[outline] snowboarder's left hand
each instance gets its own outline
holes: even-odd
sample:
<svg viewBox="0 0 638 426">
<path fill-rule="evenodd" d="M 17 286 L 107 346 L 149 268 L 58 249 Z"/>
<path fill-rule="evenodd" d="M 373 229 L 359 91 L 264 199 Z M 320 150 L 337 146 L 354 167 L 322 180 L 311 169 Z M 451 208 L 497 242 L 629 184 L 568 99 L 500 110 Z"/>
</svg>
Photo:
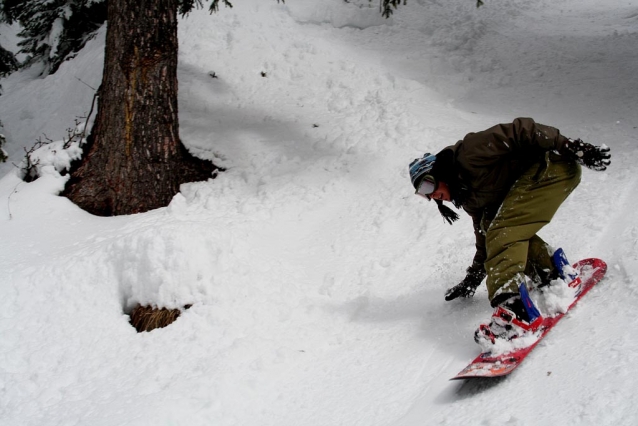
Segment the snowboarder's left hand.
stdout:
<svg viewBox="0 0 638 426">
<path fill-rule="evenodd" d="M 610 149 L 605 144 L 599 147 L 585 142 L 579 139 L 574 140 L 570 140 L 566 142 L 561 153 L 568 156 L 576 161 L 580 164 L 597 171 L 604 171 L 610 164 Z"/>
<path fill-rule="evenodd" d="M 445 297 L 445 301 L 450 301 L 459 297 L 472 298 L 477 288 L 481 283 L 486 276 L 486 272 L 482 264 L 474 264 L 466 269 L 466 277 L 457 285 L 447 290 Z"/>
</svg>

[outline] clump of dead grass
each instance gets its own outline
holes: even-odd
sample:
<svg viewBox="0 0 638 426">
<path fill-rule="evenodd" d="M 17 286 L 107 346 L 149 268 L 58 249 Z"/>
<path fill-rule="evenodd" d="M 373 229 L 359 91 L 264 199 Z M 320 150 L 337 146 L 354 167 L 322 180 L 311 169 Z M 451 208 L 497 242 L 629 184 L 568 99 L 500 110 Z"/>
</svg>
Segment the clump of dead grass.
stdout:
<svg viewBox="0 0 638 426">
<path fill-rule="evenodd" d="M 158 328 L 163 328 L 173 323 L 181 314 L 182 310 L 178 309 L 171 309 L 163 308 L 159 309 L 151 306 L 147 306 L 137 305 L 130 314 L 130 323 L 138 332 L 151 331 Z M 186 305 L 183 310 L 190 308 L 191 305 Z"/>
</svg>

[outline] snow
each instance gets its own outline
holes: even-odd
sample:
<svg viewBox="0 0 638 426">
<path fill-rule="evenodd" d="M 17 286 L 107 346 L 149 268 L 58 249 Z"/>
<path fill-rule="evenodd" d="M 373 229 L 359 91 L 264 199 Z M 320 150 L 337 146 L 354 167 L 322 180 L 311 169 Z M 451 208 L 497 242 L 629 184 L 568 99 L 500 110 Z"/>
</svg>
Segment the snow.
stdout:
<svg viewBox="0 0 638 426">
<path fill-rule="evenodd" d="M 54 58 L 58 51 L 59 43 L 64 27 L 63 28 L 65 18 L 59 17 L 53 21 L 51 30 L 48 38 L 46 42 L 51 48 L 49 54 L 49 58 Z M 66 13 L 70 14 L 69 11 Z"/>
<path fill-rule="evenodd" d="M 228 169 L 214 180 L 184 185 L 168 207 L 142 214 L 109 218 L 93 217 L 58 195 L 65 182 L 52 161 L 41 179 L 24 184 L 14 167 L 39 137 L 62 140 L 78 118 L 85 121 L 101 77 L 105 28 L 55 74 L 43 78 L 29 69 L 3 79 L 0 112 L 10 160 L 0 167 L 0 419 L 2 425 L 363 425 L 368 426 L 467 425 L 630 425 L 638 423 L 638 391 L 631 379 L 638 361 L 638 320 L 635 314 L 638 265 L 638 151 L 636 142 L 638 87 L 638 3 L 634 0 L 487 1 L 478 10 L 472 0 L 416 0 L 400 7 L 388 21 L 366 2 L 241 0 L 213 15 L 201 9 L 180 20 L 179 89 L 181 138 L 191 151 Z M 582 182 L 541 234 L 552 246 L 563 247 L 571 260 L 599 256 L 609 264 L 607 276 L 539 345 L 519 369 L 502 381 L 449 382 L 478 352 L 472 332 L 491 312 L 483 286 L 471 300 L 443 301 L 445 290 L 460 280 L 474 253 L 471 223 L 466 215 L 452 227 L 443 221 L 434 205 L 413 194 L 406 168 L 413 159 L 453 143 L 467 134 L 523 115 L 560 128 L 564 135 L 611 148 L 613 165 L 605 172 L 584 171 Z M 128 313 L 136 302 L 170 308 L 193 304 L 171 327 L 138 334 L 128 323 Z"/>
</svg>

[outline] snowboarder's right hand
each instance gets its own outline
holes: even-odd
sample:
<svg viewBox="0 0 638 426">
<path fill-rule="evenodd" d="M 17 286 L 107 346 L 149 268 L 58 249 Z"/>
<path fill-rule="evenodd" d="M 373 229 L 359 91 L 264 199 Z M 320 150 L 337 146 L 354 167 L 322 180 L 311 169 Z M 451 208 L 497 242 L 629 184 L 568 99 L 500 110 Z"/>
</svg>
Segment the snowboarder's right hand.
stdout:
<svg viewBox="0 0 638 426">
<path fill-rule="evenodd" d="M 462 282 L 451 288 L 445 293 L 445 300 L 448 301 L 455 299 L 459 297 L 464 297 L 468 298 L 473 296 L 477 287 L 479 286 L 486 275 L 483 265 L 479 265 L 473 264 L 472 266 L 468 267 L 466 271 L 467 273 Z"/>
<path fill-rule="evenodd" d="M 604 171 L 610 164 L 610 149 L 605 144 L 600 147 L 584 142 L 579 139 L 573 140 L 569 139 L 565 144 L 560 154 L 566 155 L 580 164 L 597 171 Z"/>
</svg>

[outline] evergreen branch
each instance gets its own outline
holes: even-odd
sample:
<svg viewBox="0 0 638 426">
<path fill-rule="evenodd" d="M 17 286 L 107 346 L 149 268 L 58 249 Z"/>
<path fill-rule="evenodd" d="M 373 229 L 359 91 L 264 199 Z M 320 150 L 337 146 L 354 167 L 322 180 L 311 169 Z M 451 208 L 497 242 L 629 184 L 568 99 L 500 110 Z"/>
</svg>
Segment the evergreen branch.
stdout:
<svg viewBox="0 0 638 426">
<path fill-rule="evenodd" d="M 212 15 L 213 12 L 218 12 L 219 10 L 219 1 L 221 0 L 213 0 L 209 9 Z M 222 0 L 225 6 L 231 8 L 233 7 L 229 0 Z"/>
</svg>

